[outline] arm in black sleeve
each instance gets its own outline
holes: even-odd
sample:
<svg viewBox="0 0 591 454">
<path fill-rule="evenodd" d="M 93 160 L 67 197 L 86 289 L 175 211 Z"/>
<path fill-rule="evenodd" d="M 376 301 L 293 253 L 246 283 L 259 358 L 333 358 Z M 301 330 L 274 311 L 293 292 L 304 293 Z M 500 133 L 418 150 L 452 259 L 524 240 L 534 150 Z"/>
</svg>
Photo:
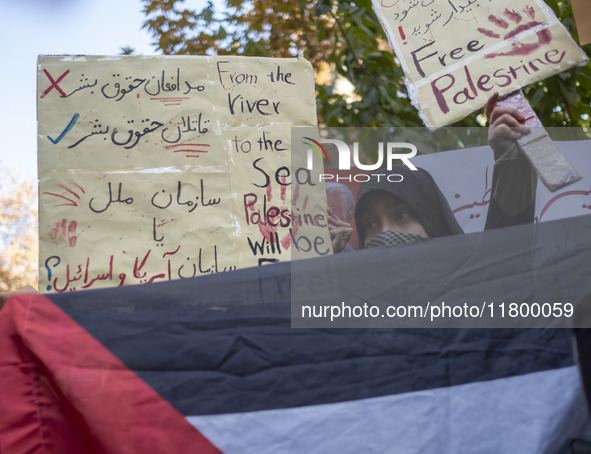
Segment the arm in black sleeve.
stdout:
<svg viewBox="0 0 591 454">
<path fill-rule="evenodd" d="M 485 230 L 522 224 L 533 223 L 535 210 L 535 199 L 537 184 L 537 178 L 535 172 L 516 141 L 511 139 L 503 138 L 492 139 L 490 144 L 494 152 L 495 160 L 492 183 L 492 192 L 485 226 Z"/>
</svg>

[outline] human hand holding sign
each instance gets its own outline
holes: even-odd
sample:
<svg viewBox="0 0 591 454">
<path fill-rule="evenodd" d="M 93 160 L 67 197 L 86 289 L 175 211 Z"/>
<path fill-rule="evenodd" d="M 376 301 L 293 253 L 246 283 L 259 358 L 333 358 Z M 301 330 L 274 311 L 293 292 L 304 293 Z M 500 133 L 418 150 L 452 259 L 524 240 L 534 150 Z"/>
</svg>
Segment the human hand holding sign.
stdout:
<svg viewBox="0 0 591 454">
<path fill-rule="evenodd" d="M 498 105 L 499 93 L 497 92 L 490 97 L 485 107 L 485 113 L 489 122 L 489 128 L 488 137 L 489 143 L 493 142 L 497 139 L 508 139 L 517 140 L 530 132 L 530 128 L 523 124 L 528 120 L 517 109 L 506 106 Z"/>
</svg>

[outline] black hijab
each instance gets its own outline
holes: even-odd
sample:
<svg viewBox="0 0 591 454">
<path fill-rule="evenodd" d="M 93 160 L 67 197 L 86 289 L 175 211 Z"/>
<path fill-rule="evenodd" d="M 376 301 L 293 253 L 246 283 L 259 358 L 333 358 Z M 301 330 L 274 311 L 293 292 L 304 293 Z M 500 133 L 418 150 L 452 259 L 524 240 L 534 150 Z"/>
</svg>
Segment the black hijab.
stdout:
<svg viewBox="0 0 591 454">
<path fill-rule="evenodd" d="M 369 181 L 363 183 L 358 194 L 355 212 L 355 217 L 360 247 L 362 249 L 365 235 L 360 219 L 365 209 L 366 196 L 373 191 L 383 191 L 395 196 L 413 209 L 430 239 L 431 238 L 453 235 L 463 233 L 446 199 L 430 174 L 425 169 L 411 170 L 404 166 L 393 166 L 392 170 L 378 169 L 372 173 Z M 386 179 L 390 175 L 401 175 L 404 179 L 400 182 L 390 182 Z M 392 181 L 398 181 L 394 177 Z M 381 175 L 378 180 L 377 174 Z"/>
</svg>

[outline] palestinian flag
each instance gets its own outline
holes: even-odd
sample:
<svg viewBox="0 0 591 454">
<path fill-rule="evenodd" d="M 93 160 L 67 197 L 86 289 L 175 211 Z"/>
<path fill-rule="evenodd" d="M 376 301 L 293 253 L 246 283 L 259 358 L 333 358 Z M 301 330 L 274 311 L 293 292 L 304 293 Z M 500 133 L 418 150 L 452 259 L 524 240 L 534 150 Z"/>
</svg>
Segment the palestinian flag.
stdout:
<svg viewBox="0 0 591 454">
<path fill-rule="evenodd" d="M 572 437 L 582 436 L 588 424 L 587 407 L 574 354 L 571 329 L 483 329 L 291 328 L 291 294 L 281 284 L 294 278 L 291 264 L 282 263 L 176 282 L 54 295 L 21 295 L 11 298 L 0 314 L 0 450 L 3 454 L 26 453 L 62 454 L 239 453 L 452 453 L 556 453 Z M 514 258 L 527 255 L 540 271 L 555 273 L 557 282 L 570 282 L 568 276 L 589 269 L 591 251 L 591 216 L 556 223 L 569 239 L 546 237 L 543 224 L 533 227 L 535 241 L 517 246 L 509 238 L 522 233 L 522 227 L 504 230 L 504 241 L 492 239 L 476 249 L 471 235 L 433 240 L 434 249 L 444 255 L 448 244 L 458 252 L 466 266 L 481 273 L 480 280 L 470 273 L 465 292 L 476 293 L 480 284 L 490 288 L 490 269 L 478 261 L 505 246 Z M 423 258 L 403 263 L 394 259 L 389 267 L 375 257 L 388 249 L 364 251 L 310 261 L 344 268 L 372 269 L 381 282 L 408 267 L 422 267 Z M 439 268 L 429 264 L 431 286 L 438 282 L 445 297 L 447 284 L 462 272 L 442 257 Z M 496 287 L 501 292 L 510 292 L 516 281 L 510 266 L 501 277 L 495 270 Z M 591 294 L 591 279 L 574 289 L 564 289 L 563 296 Z M 466 237 L 471 238 L 470 257 L 462 255 Z M 535 298 L 540 290 L 533 279 L 529 290 Z"/>
</svg>

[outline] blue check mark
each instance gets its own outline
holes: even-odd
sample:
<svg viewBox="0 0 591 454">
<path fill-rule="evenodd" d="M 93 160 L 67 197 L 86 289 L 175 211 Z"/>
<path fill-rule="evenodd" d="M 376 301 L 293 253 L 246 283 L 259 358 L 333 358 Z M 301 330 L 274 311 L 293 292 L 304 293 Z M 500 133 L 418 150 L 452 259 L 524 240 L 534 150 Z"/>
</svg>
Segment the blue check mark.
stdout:
<svg viewBox="0 0 591 454">
<path fill-rule="evenodd" d="M 54 139 L 48 135 L 47 138 L 54 144 L 56 144 L 60 142 L 63 138 L 72 128 L 75 124 L 78 118 L 79 118 L 79 114 L 77 112 L 72 118 L 66 127 L 62 132 L 57 138 L 58 139 Z"/>
</svg>

